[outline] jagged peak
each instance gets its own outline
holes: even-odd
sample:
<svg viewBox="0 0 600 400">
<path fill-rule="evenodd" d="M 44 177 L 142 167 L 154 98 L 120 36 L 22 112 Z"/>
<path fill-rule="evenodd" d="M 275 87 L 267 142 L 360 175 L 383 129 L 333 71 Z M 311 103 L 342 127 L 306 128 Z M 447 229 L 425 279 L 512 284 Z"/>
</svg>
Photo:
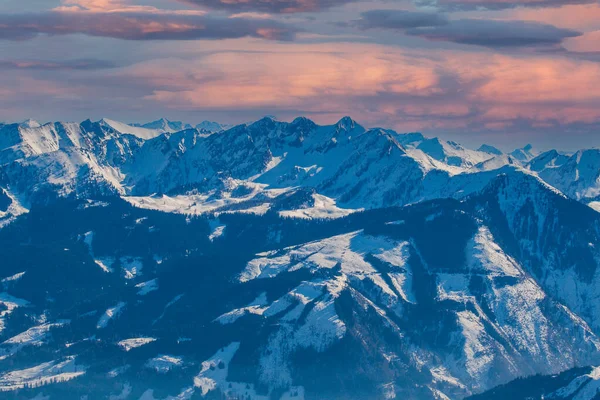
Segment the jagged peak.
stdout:
<svg viewBox="0 0 600 400">
<path fill-rule="evenodd" d="M 197 130 L 202 130 L 214 133 L 223 131 L 229 129 L 233 127 L 232 125 L 222 124 L 218 122 L 206 120 L 205 120 L 195 126 Z"/>
<path fill-rule="evenodd" d="M 302 116 L 298 117 L 296 117 L 291 123 L 291 124 L 296 125 L 316 125 L 316 123 L 310 119 L 306 117 Z"/>
<path fill-rule="evenodd" d="M 335 125 L 337 128 L 349 131 L 354 129 L 358 127 L 362 128 L 363 127 L 359 124 L 349 116 L 344 116 L 346 117 L 341 118 Z"/>
<path fill-rule="evenodd" d="M 511 185 L 516 184 L 519 182 L 526 182 L 533 183 L 539 187 L 547 190 L 553 194 L 563 198 L 568 198 L 562 192 L 549 184 L 539 177 L 536 173 L 526 169 L 516 163 L 514 164 L 506 165 L 494 171 L 496 175 L 482 190 L 481 192 L 487 192 L 491 190 L 496 191 L 498 182 L 510 183 Z"/>
<path fill-rule="evenodd" d="M 32 119 L 28 119 L 24 121 L 20 123 L 19 122 L 19 126 L 25 128 L 38 128 L 42 126 L 40 123 Z"/>
<path fill-rule="evenodd" d="M 495 147 L 491 145 L 486 144 L 482 144 L 477 150 L 478 151 L 493 155 L 502 155 L 503 153 L 502 151 Z"/>
<path fill-rule="evenodd" d="M 538 152 L 534 150 L 533 146 L 530 144 L 528 144 L 522 148 L 519 148 L 510 153 L 513 157 L 519 160 L 519 161 L 526 162 L 532 159 L 539 154 L 538 153 Z"/>
<path fill-rule="evenodd" d="M 276 122 L 279 122 L 274 116 L 268 115 L 246 125 L 251 126 L 266 125 L 270 125 Z"/>
<path fill-rule="evenodd" d="M 426 139 L 424 135 L 420 132 L 406 132 L 408 133 L 403 133 L 397 134 L 408 138 L 414 139 L 423 140 L 425 140 Z"/>
</svg>

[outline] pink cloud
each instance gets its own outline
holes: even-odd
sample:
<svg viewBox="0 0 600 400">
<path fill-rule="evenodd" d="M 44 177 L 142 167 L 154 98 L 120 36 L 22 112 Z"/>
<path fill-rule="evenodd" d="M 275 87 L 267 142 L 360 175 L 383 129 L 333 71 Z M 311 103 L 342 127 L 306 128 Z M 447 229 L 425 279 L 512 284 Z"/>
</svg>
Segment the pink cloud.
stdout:
<svg viewBox="0 0 600 400">
<path fill-rule="evenodd" d="M 174 59 L 137 64 L 120 72 L 121 78 L 134 81 L 152 91 L 143 98 L 147 103 L 179 110 L 225 111 L 230 110 L 253 110 L 285 114 L 304 113 L 317 119 L 351 113 L 366 122 L 378 125 L 385 123 L 406 129 L 453 129 L 473 127 L 507 127 L 518 121 L 529 121 L 530 125 L 586 123 L 600 123 L 600 88 L 589 83 L 600 81 L 600 67 L 597 63 L 540 56 L 498 55 L 489 52 L 477 53 L 442 51 L 433 56 L 428 53 L 375 45 L 337 44 L 269 46 L 269 51 L 262 52 L 260 46 L 255 43 L 241 46 L 246 49 L 256 46 L 253 53 L 240 52 L 235 49 L 209 54 L 190 62 Z"/>
<path fill-rule="evenodd" d="M 60 6 L 54 8 L 53 11 L 60 12 L 86 12 L 109 13 L 144 13 L 163 14 L 186 15 L 204 15 L 207 13 L 201 10 L 182 10 L 162 9 L 152 6 L 134 4 L 129 0 L 62 0 Z"/>
<path fill-rule="evenodd" d="M 570 39 L 565 42 L 565 48 L 571 51 L 576 52 L 600 52 L 600 29 L 595 31 L 589 32 L 580 37 Z"/>
<path fill-rule="evenodd" d="M 206 15 L 167 12 L 82 10 L 84 11 L 52 11 L 33 14 L 0 14 L 0 39 L 25 40 L 34 38 L 40 35 L 56 35 L 79 34 L 128 40 L 187 40 L 239 38 L 249 36 L 273 40 L 289 40 L 293 38 L 297 29 L 277 21 L 266 19 L 225 18 Z"/>
<path fill-rule="evenodd" d="M 591 4 L 569 5 L 563 5 L 559 7 L 555 7 L 538 9 L 531 9 L 521 8 L 513 10 L 507 14 L 507 19 L 516 19 L 541 22 L 554 25 L 559 27 L 580 30 L 591 30 L 600 29 L 600 4 L 596 3 Z"/>
</svg>

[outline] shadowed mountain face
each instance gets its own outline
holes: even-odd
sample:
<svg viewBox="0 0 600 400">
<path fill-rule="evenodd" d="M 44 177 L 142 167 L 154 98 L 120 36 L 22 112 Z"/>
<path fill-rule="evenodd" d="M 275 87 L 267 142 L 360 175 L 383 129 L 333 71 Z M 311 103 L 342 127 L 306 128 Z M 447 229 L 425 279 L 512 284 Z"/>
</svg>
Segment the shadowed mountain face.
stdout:
<svg viewBox="0 0 600 400">
<path fill-rule="evenodd" d="M 0 132 L 0 335 L 0 390 L 6 398 L 192 399 L 199 398 L 256 399 L 456 399 L 478 394 L 519 398 L 560 393 L 566 399 L 574 393 L 593 393 L 600 354 L 599 250 L 600 215 L 580 196 L 561 191 L 540 178 L 544 170 L 556 174 L 572 162 L 576 170 L 593 169 L 591 159 L 579 153 L 565 160 L 558 154 L 543 154 L 530 161 L 502 154 L 488 146 L 474 152 L 452 142 L 383 130 L 367 130 L 348 117 L 331 126 L 318 126 L 303 117 L 287 123 L 266 119 L 214 133 L 163 120 L 135 127 L 107 120 L 99 122 L 5 125 Z M 531 391 L 536 382 L 543 382 L 543 389 Z"/>
</svg>

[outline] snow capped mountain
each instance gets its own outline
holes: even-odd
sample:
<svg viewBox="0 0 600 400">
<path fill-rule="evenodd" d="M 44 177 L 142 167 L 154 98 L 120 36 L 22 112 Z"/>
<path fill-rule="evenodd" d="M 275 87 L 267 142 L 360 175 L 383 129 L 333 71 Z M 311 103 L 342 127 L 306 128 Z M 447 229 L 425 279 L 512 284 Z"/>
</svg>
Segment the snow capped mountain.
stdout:
<svg viewBox="0 0 600 400">
<path fill-rule="evenodd" d="M 139 124 L 140 127 L 156 131 L 163 133 L 172 133 L 188 129 L 192 129 L 192 126 L 179 121 L 170 121 L 164 118 L 159 119 L 159 120 L 144 124 Z"/>
<path fill-rule="evenodd" d="M 208 121 L 204 121 L 194 127 L 198 130 L 210 132 L 215 133 L 228 129 L 232 127 L 231 125 L 217 123 L 217 122 Z"/>
<path fill-rule="evenodd" d="M 487 153 L 496 156 L 498 156 L 503 154 L 503 152 L 493 146 L 485 144 L 482 144 L 477 150 L 481 152 Z"/>
<path fill-rule="evenodd" d="M 479 163 L 473 166 L 472 170 L 477 171 L 487 171 L 496 170 L 501 168 L 507 165 L 522 166 L 521 162 L 520 162 L 509 155 L 501 154 Z"/>
<path fill-rule="evenodd" d="M 517 149 L 510 153 L 510 156 L 521 162 L 527 162 L 531 160 L 537 156 L 540 153 L 535 150 L 531 144 L 529 144 L 524 147 L 519 149 Z"/>
<path fill-rule="evenodd" d="M 550 184 L 558 188 L 570 197 L 587 202 L 596 200 L 600 195 L 600 184 L 598 180 L 600 176 L 600 150 L 596 149 L 589 149 L 587 150 L 581 150 L 569 157 L 558 155 L 552 160 L 552 164 L 539 172 L 539 175 Z"/>
<path fill-rule="evenodd" d="M 600 214 L 592 209 L 599 198 L 600 155 L 597 150 L 583 150 L 569 156 L 553 150 L 538 155 L 530 145 L 507 155 L 486 144 L 473 151 L 451 141 L 377 128 L 367 129 L 347 116 L 333 125 L 319 125 L 302 116 L 288 123 L 269 117 L 230 128 L 207 122 L 195 127 L 162 119 L 139 127 L 105 119 L 95 122 L 0 125 L 0 335 L 0 390 L 20 398 L 80 399 L 93 387 L 98 398 L 146 399 L 240 398 L 263 399 L 458 399 L 477 394 L 496 396 L 516 386 L 526 394 L 530 376 L 543 377 L 545 397 L 591 399 L 597 387 L 594 365 L 600 365 L 600 251 Z"/>
<path fill-rule="evenodd" d="M 108 119 L 103 119 L 98 123 L 103 127 L 108 128 L 123 134 L 127 134 L 135 136 L 141 139 L 150 139 L 155 137 L 165 132 L 160 128 L 155 129 L 151 129 L 144 127 L 139 127 L 126 124 Z"/>
<path fill-rule="evenodd" d="M 489 153 L 480 152 L 466 149 L 457 143 L 450 141 L 444 142 L 437 138 L 428 139 L 420 143 L 417 148 L 436 160 L 443 162 L 451 166 L 460 167 L 471 167 L 490 158 Z"/>
<path fill-rule="evenodd" d="M 550 150 L 539 155 L 533 159 L 528 162 L 528 167 L 533 171 L 540 173 L 547 169 L 560 167 L 568 161 L 570 157 L 555 150 Z"/>
<path fill-rule="evenodd" d="M 426 138 L 418 133 L 401 134 L 379 128 L 367 130 L 349 117 L 344 117 L 334 125 L 320 126 L 305 118 L 297 118 L 289 124 L 267 117 L 253 123 L 241 125 L 214 134 L 206 129 L 192 129 L 183 124 L 162 119 L 143 126 L 133 126 L 105 119 L 98 122 L 86 121 L 80 124 L 6 125 L 2 127 L 0 159 L 3 163 L 2 186 L 13 186 L 12 192 L 26 204 L 52 195 L 67 196 L 94 192 L 94 188 L 101 187 L 99 193 L 132 195 L 131 202 L 142 206 L 159 208 L 160 204 L 149 197 L 155 194 L 185 196 L 169 202 L 171 211 L 177 202 L 181 213 L 226 210 L 234 205 L 238 209 L 267 205 L 267 209 L 277 196 L 298 186 L 312 188 L 325 200 L 319 204 L 335 204 L 349 210 L 400 205 L 438 197 L 459 197 L 469 195 L 469 187 L 480 188 L 491 176 L 478 173 L 497 170 L 506 165 L 520 167 L 521 163 L 511 155 L 492 155 L 495 151 L 488 146 L 481 151 L 469 150 L 456 143 Z M 552 174 L 555 167 L 564 161 L 564 156 L 550 152 L 539 156 L 527 166 L 561 190 L 566 190 Z M 16 181 L 26 173 L 34 184 L 20 188 Z M 236 194 L 251 187 L 252 196 Z M 212 205 L 194 207 L 199 202 L 211 201 Z M 520 153 L 534 154 L 528 145 Z M 443 187 L 451 187 L 459 191 L 453 194 Z M 179 126 L 188 128 L 173 133 Z M 458 188 L 450 180 L 461 182 Z M 574 181 L 569 174 L 564 180 Z"/>
</svg>

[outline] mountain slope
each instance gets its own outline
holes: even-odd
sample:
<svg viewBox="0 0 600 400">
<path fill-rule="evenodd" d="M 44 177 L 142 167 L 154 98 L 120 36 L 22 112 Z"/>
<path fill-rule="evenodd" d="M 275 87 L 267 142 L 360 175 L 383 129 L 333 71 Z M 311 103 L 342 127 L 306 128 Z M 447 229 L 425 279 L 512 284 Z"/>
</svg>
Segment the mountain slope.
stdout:
<svg viewBox="0 0 600 400">
<path fill-rule="evenodd" d="M 597 221 L 591 209 L 561 196 L 534 176 L 515 171 L 500 176 L 466 201 L 440 200 L 402 208 L 373 210 L 330 221 L 280 219 L 275 211 L 262 216 L 227 214 L 216 222 L 132 208 L 123 203 L 58 203 L 50 209 L 37 209 L 0 232 L 6 277 L 26 273 L 4 288 L 13 297 L 31 304 L 30 308 L 15 308 L 3 334 L 8 358 L 0 363 L 0 369 L 13 371 L 29 368 L 40 363 L 72 356 L 83 376 L 43 390 L 63 398 L 77 396 L 79 384 L 95 384 L 99 393 L 117 395 L 128 386 L 133 399 L 151 389 L 157 398 L 219 392 L 261 398 L 300 395 L 307 398 L 461 398 L 526 375 L 558 373 L 575 365 L 588 365 L 598 362 L 600 342 L 585 304 L 556 292 L 545 275 L 560 274 L 568 264 L 584 272 L 589 266 L 581 256 L 545 263 L 546 274 L 537 276 L 535 254 L 540 253 L 544 260 L 557 256 L 540 246 L 549 240 L 543 235 L 534 240 L 522 223 L 555 212 L 560 238 L 570 237 L 565 254 L 576 254 L 582 241 L 597 240 L 598 231 L 585 231 L 590 237 L 569 236 L 569 220 L 579 213 L 593 225 Z M 51 325 L 67 319 L 71 323 L 50 328 L 35 351 L 36 359 L 11 345 L 10 338 L 29 329 L 40 329 L 41 314 Z M 517 188 L 535 194 L 536 209 L 510 199 L 520 197 Z M 66 293 L 62 282 L 47 277 L 59 267 L 71 282 Z M 587 276 L 577 273 L 570 276 L 579 285 L 587 284 Z M 145 343 L 127 352 L 117 343 Z M 212 226 L 221 226 L 220 235 L 212 236 Z M 31 287 L 46 288 L 32 297 Z M 110 384 L 101 384 L 108 375 L 114 374 Z M 498 221 L 510 221 L 506 231 Z M 13 243 L 30 243 L 22 250 Z M 25 392 L 33 397 L 39 390 L 31 389 Z M 46 249 L 39 253 L 28 248 Z M 40 264 L 38 258 L 52 261 Z"/>
<path fill-rule="evenodd" d="M 455 143 L 377 128 L 368 130 L 349 117 L 323 127 L 303 117 L 288 123 L 269 118 L 223 130 L 195 129 L 162 119 L 143 127 L 102 120 L 98 122 L 0 125 L 0 390 L 10 398 L 79 399 L 93 391 L 96 398 L 149 399 L 240 398 L 263 399 L 458 399 L 479 393 L 497 396 L 527 377 L 548 376 L 600 363 L 600 274 L 599 269 L 600 215 L 585 204 L 593 197 L 596 168 L 594 149 L 568 157 L 554 151 L 534 157 L 532 148 L 523 148 L 519 159 L 487 147 L 472 151 Z M 546 380 L 541 394 L 567 398 L 595 391 L 595 371 L 587 368 Z"/>
</svg>

